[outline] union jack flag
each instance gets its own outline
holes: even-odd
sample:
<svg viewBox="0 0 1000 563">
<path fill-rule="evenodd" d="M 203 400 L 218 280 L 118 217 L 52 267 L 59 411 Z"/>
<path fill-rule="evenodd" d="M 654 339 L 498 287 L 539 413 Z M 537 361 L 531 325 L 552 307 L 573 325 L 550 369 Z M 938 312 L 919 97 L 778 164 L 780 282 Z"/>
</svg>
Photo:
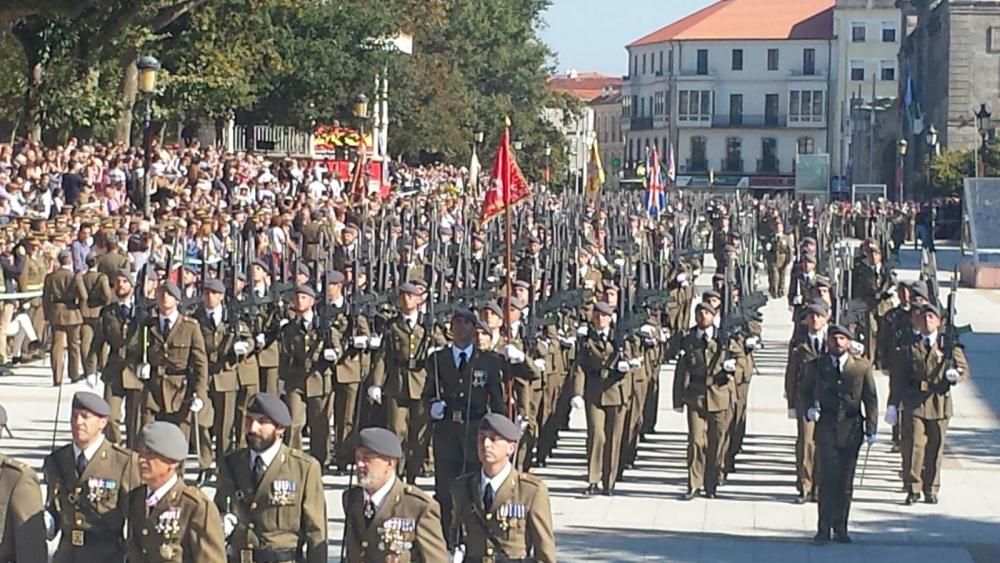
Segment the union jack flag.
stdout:
<svg viewBox="0 0 1000 563">
<path fill-rule="evenodd" d="M 646 152 L 646 168 L 647 174 L 646 183 L 647 187 L 646 202 L 646 208 L 649 213 L 658 219 L 662 211 L 666 205 L 666 198 L 665 191 L 666 179 L 664 175 L 664 171 L 660 164 L 660 156 L 656 146 Z"/>
</svg>

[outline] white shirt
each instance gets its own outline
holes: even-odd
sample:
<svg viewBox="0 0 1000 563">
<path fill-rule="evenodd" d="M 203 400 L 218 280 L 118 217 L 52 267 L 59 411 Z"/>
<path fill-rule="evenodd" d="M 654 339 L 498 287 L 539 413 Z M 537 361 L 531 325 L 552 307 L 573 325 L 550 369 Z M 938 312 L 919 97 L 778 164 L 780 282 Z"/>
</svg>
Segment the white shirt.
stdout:
<svg viewBox="0 0 1000 563">
<path fill-rule="evenodd" d="M 263 459 L 265 470 L 271 466 L 282 444 L 281 440 L 276 440 L 272 446 L 262 452 L 256 452 L 251 449 L 250 462 L 250 468 L 252 472 L 258 457 Z"/>
<path fill-rule="evenodd" d="M 177 475 L 175 474 L 163 485 L 150 494 L 148 492 L 148 485 L 147 488 L 147 495 L 145 504 L 147 508 L 156 506 L 163 497 L 175 486 L 178 481 Z"/>
<path fill-rule="evenodd" d="M 841 373 L 844 371 L 844 368 L 849 358 L 849 354 L 845 352 L 845 353 L 840 356 L 831 356 L 838 364 L 838 368 Z"/>
<path fill-rule="evenodd" d="M 496 497 L 497 493 L 505 480 L 509 476 L 513 469 L 512 464 L 508 461 L 504 468 L 495 476 L 491 478 L 481 471 L 481 480 L 479 490 L 481 499 L 485 492 L 487 484 L 491 485 L 493 492 L 494 500 Z"/>
<path fill-rule="evenodd" d="M 702 339 L 706 337 L 710 339 L 714 337 L 715 327 L 716 326 L 712 326 L 704 329 L 700 328 L 697 330 L 697 334 L 698 338 Z"/>
<path fill-rule="evenodd" d="M 312 309 L 308 310 L 302 315 L 300 320 L 305 323 L 307 328 L 313 328 L 313 319 L 314 315 Z"/>
<path fill-rule="evenodd" d="M 366 490 L 365 493 L 366 497 L 370 500 L 374 506 L 376 511 L 379 509 L 391 490 L 395 482 L 396 478 L 395 474 L 391 474 L 389 479 L 383 486 L 373 493 L 369 494 Z"/>
<path fill-rule="evenodd" d="M 458 368 L 460 365 L 460 357 L 463 353 L 465 355 L 466 363 L 470 360 L 473 352 L 474 346 L 471 344 L 464 348 L 460 348 L 453 344 L 451 348 L 455 367 Z"/>
<path fill-rule="evenodd" d="M 933 333 L 925 335 L 923 337 L 925 345 L 932 346 L 936 344 L 938 339 L 938 334 L 936 330 Z"/>
<path fill-rule="evenodd" d="M 104 436 L 102 433 L 92 444 L 82 451 L 88 463 L 92 460 L 97 451 L 104 442 Z M 81 452 L 81 451 L 75 442 L 73 444 L 74 460 L 78 458 Z"/>
<path fill-rule="evenodd" d="M 402 318 L 407 323 L 410 328 L 412 328 L 416 325 L 418 316 L 418 312 L 414 311 L 413 313 L 409 314 L 404 314 Z"/>
<path fill-rule="evenodd" d="M 213 321 L 216 326 L 222 325 L 222 316 L 223 312 L 221 304 L 215 308 L 207 311 L 209 318 Z"/>
<path fill-rule="evenodd" d="M 179 311 L 175 310 L 172 314 L 165 317 L 160 314 L 158 321 L 159 325 L 162 329 L 164 320 L 169 320 L 169 326 L 171 329 L 175 327 L 179 316 Z"/>
<path fill-rule="evenodd" d="M 826 339 L 827 333 L 826 328 L 822 332 L 814 334 L 809 332 L 809 337 L 812 345 L 817 349 L 815 350 L 821 350 Z M 820 345 L 816 346 L 817 339 L 819 344 Z"/>
</svg>

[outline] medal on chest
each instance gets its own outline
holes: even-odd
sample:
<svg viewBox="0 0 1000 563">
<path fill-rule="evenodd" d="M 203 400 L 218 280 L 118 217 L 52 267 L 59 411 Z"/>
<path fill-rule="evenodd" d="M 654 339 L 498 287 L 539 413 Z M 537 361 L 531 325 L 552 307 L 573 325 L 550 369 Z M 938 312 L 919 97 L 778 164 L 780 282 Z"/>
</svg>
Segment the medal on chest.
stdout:
<svg viewBox="0 0 1000 563">
<path fill-rule="evenodd" d="M 115 480 L 92 477 L 87 480 L 87 498 L 92 503 L 98 502 L 112 495 L 117 488 L 117 484 Z"/>
<path fill-rule="evenodd" d="M 290 480 L 274 480 L 272 484 L 270 495 L 270 499 L 273 504 L 280 506 L 290 505 L 295 497 L 297 487 L 295 482 Z"/>
<path fill-rule="evenodd" d="M 181 511 L 180 507 L 170 507 L 159 515 L 154 530 L 165 539 L 173 539 L 179 536 L 180 528 L 180 521 Z M 164 557 L 168 559 L 171 557 Z"/>
<path fill-rule="evenodd" d="M 379 549 L 393 556 L 398 556 L 403 553 L 408 551 L 412 548 L 415 537 L 415 519 L 397 517 L 388 519 L 380 525 L 378 529 L 380 538 Z"/>
<path fill-rule="evenodd" d="M 473 370 L 472 377 L 472 387 L 485 387 L 486 383 L 486 372 L 483 370 Z"/>
</svg>

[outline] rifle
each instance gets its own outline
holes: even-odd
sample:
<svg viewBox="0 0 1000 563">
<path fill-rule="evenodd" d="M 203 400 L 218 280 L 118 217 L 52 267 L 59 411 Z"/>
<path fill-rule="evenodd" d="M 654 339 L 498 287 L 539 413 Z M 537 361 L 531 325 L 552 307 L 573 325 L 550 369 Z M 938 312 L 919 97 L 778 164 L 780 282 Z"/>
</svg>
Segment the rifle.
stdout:
<svg viewBox="0 0 1000 563">
<path fill-rule="evenodd" d="M 960 345 L 959 339 L 962 334 L 972 332 L 970 325 L 956 326 L 956 320 L 957 315 L 956 304 L 959 276 L 957 264 L 953 271 L 949 293 L 947 299 L 947 308 L 945 321 L 942 334 L 943 344 L 944 364 L 946 368 L 954 367 L 954 349 Z"/>
</svg>

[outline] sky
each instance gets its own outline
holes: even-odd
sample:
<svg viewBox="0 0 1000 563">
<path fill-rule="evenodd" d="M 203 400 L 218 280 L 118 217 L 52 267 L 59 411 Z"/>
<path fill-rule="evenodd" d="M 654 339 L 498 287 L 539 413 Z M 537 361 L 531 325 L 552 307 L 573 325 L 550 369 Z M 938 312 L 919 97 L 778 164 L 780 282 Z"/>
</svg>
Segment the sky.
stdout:
<svg viewBox="0 0 1000 563">
<path fill-rule="evenodd" d="M 543 17 L 547 25 L 541 32 L 541 37 L 557 55 L 556 68 L 561 74 L 572 68 L 580 72 L 591 71 L 612 75 L 627 74 L 625 45 L 649 33 L 667 25 L 713 2 L 712 0 L 553 0 L 553 4 Z"/>
</svg>

